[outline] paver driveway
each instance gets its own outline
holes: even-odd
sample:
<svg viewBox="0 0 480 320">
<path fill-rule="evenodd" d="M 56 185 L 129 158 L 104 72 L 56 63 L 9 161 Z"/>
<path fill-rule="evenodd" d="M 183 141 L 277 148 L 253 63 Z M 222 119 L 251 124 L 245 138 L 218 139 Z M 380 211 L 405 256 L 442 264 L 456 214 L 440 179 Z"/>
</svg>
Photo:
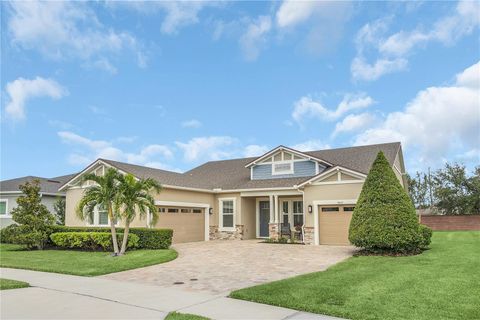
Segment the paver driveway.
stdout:
<svg viewBox="0 0 480 320">
<path fill-rule="evenodd" d="M 103 278 L 152 284 L 167 287 L 176 287 L 191 290 L 196 290 L 219 294 L 227 294 L 233 290 L 311 272 L 322 271 L 335 264 L 351 256 L 354 251 L 354 247 L 342 246 L 320 246 L 286 245 L 259 243 L 259 240 L 223 241 L 215 241 L 187 243 L 174 245 L 175 249 L 179 252 L 179 256 L 176 260 L 166 263 L 102 276 Z"/>
</svg>

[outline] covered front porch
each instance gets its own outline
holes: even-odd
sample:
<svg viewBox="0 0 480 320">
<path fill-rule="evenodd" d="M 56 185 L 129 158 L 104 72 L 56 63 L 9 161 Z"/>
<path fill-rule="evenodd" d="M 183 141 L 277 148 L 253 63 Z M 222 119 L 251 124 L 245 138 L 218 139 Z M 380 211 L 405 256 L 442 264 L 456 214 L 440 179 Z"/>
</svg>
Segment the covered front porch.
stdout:
<svg viewBox="0 0 480 320">
<path fill-rule="evenodd" d="M 303 194 L 296 190 L 282 190 L 284 191 L 252 192 L 245 192 L 241 194 L 242 208 L 242 222 L 245 230 L 244 239 L 265 238 L 277 239 L 281 237 L 289 238 L 293 238 L 298 241 L 303 241 L 303 227 L 305 222 Z"/>
</svg>

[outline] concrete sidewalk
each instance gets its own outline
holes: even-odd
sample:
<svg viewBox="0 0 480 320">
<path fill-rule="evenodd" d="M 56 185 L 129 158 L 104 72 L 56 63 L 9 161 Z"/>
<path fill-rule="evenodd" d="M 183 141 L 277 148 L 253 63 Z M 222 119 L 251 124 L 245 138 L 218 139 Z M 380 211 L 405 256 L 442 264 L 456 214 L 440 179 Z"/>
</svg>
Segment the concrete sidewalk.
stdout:
<svg viewBox="0 0 480 320">
<path fill-rule="evenodd" d="M 50 273 L 16 269 L 0 268 L 0 277 L 28 282 L 33 288 L 17 289 L 1 291 L 1 311 L 0 315 L 2 319 L 80 319 L 84 318 L 105 319 L 163 319 L 168 312 L 175 311 L 200 315 L 213 319 L 320 319 L 329 320 L 338 318 L 300 312 L 294 310 L 228 298 L 221 295 L 213 295 L 205 293 L 185 291 L 178 289 L 89 277 L 84 277 Z"/>
</svg>

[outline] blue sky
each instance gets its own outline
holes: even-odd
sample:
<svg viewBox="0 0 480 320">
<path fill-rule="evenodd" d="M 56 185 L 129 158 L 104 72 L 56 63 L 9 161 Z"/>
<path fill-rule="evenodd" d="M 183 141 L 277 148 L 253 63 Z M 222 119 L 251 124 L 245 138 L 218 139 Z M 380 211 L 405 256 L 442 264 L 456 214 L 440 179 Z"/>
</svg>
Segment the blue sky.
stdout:
<svg viewBox="0 0 480 320">
<path fill-rule="evenodd" d="M 209 160 L 259 155 L 269 149 L 281 144 L 304 150 L 310 150 L 395 141 L 402 141 L 408 172 L 439 167 L 446 161 L 460 161 L 471 167 L 480 162 L 480 8 L 478 2 L 244 2 L 1 2 L 1 180 L 25 175 L 54 176 L 79 171 L 95 159 L 101 157 L 171 170 L 184 171 Z"/>
</svg>

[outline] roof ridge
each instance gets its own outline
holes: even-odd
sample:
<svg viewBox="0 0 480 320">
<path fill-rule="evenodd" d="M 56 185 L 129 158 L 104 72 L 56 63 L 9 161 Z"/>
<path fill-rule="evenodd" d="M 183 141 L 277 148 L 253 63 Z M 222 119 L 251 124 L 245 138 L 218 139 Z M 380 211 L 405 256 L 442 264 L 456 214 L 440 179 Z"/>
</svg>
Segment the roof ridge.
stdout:
<svg viewBox="0 0 480 320">
<path fill-rule="evenodd" d="M 143 165 L 136 164 L 125 162 L 124 162 L 113 160 L 102 158 L 98 158 L 97 160 L 105 161 L 106 162 L 111 164 L 114 163 L 122 164 L 132 166 L 149 169 L 152 170 L 160 171 L 170 173 L 181 175 L 185 174 L 173 171 L 151 167 Z"/>
</svg>

